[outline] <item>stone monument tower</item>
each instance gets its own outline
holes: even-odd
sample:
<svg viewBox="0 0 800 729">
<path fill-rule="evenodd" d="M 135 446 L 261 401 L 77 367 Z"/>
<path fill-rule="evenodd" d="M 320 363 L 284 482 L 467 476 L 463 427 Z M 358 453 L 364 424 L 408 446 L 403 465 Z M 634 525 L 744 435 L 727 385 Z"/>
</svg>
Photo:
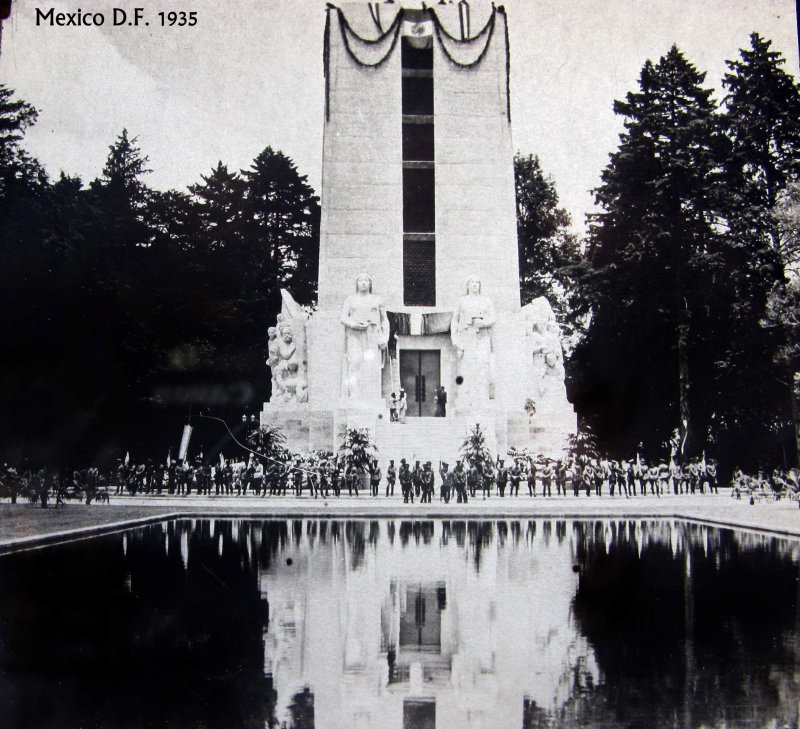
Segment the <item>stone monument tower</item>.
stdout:
<svg viewBox="0 0 800 729">
<path fill-rule="evenodd" d="M 565 397 L 560 333 L 549 304 L 543 298 L 521 309 L 510 113 L 507 16 L 501 6 L 465 2 L 424 6 L 418 3 L 351 3 L 328 7 L 324 42 L 325 102 L 318 310 L 309 315 L 284 292 L 284 310 L 269 337 L 274 394 L 262 412 L 261 423 L 280 426 L 293 450 L 335 449 L 341 429 L 347 424 L 372 429 L 381 457 L 454 460 L 467 431 L 480 423 L 491 448 L 502 454 L 510 447 L 557 455 L 576 426 L 575 414 Z M 407 404 L 405 423 L 389 422 L 388 400 L 403 389 Z M 447 405 L 442 404 L 441 387 L 447 394 Z"/>
</svg>

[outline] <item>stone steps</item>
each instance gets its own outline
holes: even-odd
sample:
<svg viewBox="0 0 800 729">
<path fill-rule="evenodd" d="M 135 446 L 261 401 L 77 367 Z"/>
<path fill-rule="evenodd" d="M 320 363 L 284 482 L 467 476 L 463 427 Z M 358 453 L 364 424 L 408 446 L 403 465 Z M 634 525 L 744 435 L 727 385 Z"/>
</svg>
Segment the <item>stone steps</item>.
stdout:
<svg viewBox="0 0 800 729">
<path fill-rule="evenodd" d="M 423 463 L 430 461 L 438 468 L 439 459 L 454 465 L 464 439 L 463 424 L 454 418 L 416 418 L 408 417 L 406 423 L 394 423 L 383 420 L 379 421 L 375 438 L 378 451 L 378 458 L 384 470 L 392 458 L 398 466 L 403 457 L 412 465 L 418 460 Z"/>
</svg>

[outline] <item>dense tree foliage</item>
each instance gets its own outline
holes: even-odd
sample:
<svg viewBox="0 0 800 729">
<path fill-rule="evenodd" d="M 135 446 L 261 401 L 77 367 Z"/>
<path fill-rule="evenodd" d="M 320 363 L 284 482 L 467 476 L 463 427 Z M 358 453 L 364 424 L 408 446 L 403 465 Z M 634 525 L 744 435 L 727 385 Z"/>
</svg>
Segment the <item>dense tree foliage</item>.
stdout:
<svg viewBox="0 0 800 729">
<path fill-rule="evenodd" d="M 595 192 L 601 211 L 591 219 L 584 270 L 578 288 L 585 311 L 591 312 L 591 326 L 571 362 L 573 392 L 586 419 L 594 425 L 602 447 L 614 452 L 630 452 L 641 441 L 649 454 L 661 453 L 675 434 L 683 455 L 699 455 L 703 450 L 719 455 L 728 466 L 794 460 L 791 443 L 791 376 L 776 358 L 786 335 L 780 326 L 768 326 L 770 292 L 784 281 L 782 239 L 775 211 L 786 187 L 796 178 L 800 121 L 797 85 L 780 68 L 783 59 L 769 50 L 769 44 L 753 34 L 750 49 L 741 51 L 742 60 L 729 62 L 724 109 L 718 110 L 703 77 L 675 46 L 657 63 L 645 62 L 637 89 L 615 104 L 614 111 L 624 117 L 624 131 Z"/>
<path fill-rule="evenodd" d="M 719 106 L 700 71 L 674 46 L 657 62 L 644 63 L 637 87 L 613 105 L 625 128 L 595 191 L 599 212 L 591 217 L 587 239 L 579 242 L 537 157 L 516 155 L 515 166 L 522 302 L 544 295 L 551 299 L 568 333 L 583 335 L 567 362 L 569 393 L 598 451 L 626 457 L 641 445 L 645 456 L 662 456 L 672 442 L 684 456 L 717 455 L 726 467 L 795 462 L 796 383 L 800 362 L 800 283 L 800 88 L 768 41 L 754 33 L 723 79 L 724 96 Z M 139 448 L 154 454 L 176 439 L 181 421 L 192 410 L 215 408 L 219 415 L 257 408 L 267 390 L 265 328 L 278 312 L 281 286 L 307 305 L 315 301 L 320 213 L 316 195 L 288 157 L 267 146 L 246 170 L 232 170 L 220 162 L 184 191 L 156 191 L 147 184 L 148 159 L 125 129 L 110 147 L 106 165 L 89 184 L 63 173 L 53 181 L 23 147 L 24 132 L 37 120 L 37 110 L 0 85 L 0 246 L 5 264 L 0 271 L 0 303 L 8 313 L 0 353 L 6 365 L 0 375 L 4 412 L 0 435 L 6 458 L 82 462 Z"/>
<path fill-rule="evenodd" d="M 571 229 L 571 220 L 569 215 L 560 205 L 554 181 L 543 172 L 539 159 L 534 155 L 522 155 L 518 153 L 514 159 L 521 297 L 523 305 L 540 296 L 546 296 L 561 314 L 562 321 L 571 322 L 566 313 L 572 280 L 571 269 L 580 261 L 580 249 L 578 239 Z"/>
<path fill-rule="evenodd" d="M 36 110 L 0 86 L 0 214 L 4 221 L 0 242 L 7 265 L 1 270 L 0 294 L 8 322 L 0 353 L 7 365 L 0 376 L 0 395 L 5 403 L 0 431 L 6 459 L 80 463 L 117 457 L 129 450 L 159 454 L 177 439 L 184 416 L 205 407 L 239 418 L 244 407 L 254 411 L 266 397 L 266 325 L 280 310 L 279 288 L 288 286 L 300 301 L 311 304 L 315 298 L 320 206 L 312 190 L 286 155 L 267 147 L 246 172 L 230 172 L 221 162 L 186 192 L 154 190 L 147 185 L 148 159 L 125 129 L 113 143 L 102 171 L 89 185 L 63 174 L 52 183 L 20 146 L 25 129 L 36 120 Z M 207 440 L 223 435 L 209 432 Z"/>
</svg>

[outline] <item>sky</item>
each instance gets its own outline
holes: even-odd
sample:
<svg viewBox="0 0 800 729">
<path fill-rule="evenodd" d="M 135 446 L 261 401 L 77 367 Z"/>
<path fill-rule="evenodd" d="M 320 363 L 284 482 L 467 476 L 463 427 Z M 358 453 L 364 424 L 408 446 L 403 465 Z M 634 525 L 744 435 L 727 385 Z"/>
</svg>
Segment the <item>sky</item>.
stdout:
<svg viewBox="0 0 800 729">
<path fill-rule="evenodd" d="M 268 145 L 289 155 L 316 190 L 320 190 L 324 92 L 322 53 L 325 0 L 193 0 L 184 4 L 159 0 L 76 0 L 54 1 L 14 0 L 11 17 L 3 26 L 0 80 L 41 112 L 37 125 L 26 134 L 25 146 L 55 177 L 61 170 L 89 181 L 100 174 L 110 146 L 125 127 L 149 158 L 148 184 L 159 189 L 186 189 L 221 160 L 232 169 L 248 168 L 255 156 Z M 706 85 L 716 89 L 719 101 L 726 59 L 735 58 L 756 30 L 787 58 L 785 69 L 798 77 L 799 66 L 795 0 L 506 0 L 510 29 L 512 136 L 516 151 L 538 154 L 578 232 L 594 205 L 591 192 L 618 141 L 622 121 L 612 113 L 613 101 L 633 89 L 646 59 L 658 60 L 675 43 L 707 77 Z M 106 15 L 104 27 L 36 27 L 36 8 L 68 13 L 98 11 Z M 143 7 L 149 27 L 111 26 L 112 7 Z M 159 27 L 158 10 L 196 10 L 198 23 L 192 27 Z M 480 3 L 473 3 L 475 20 L 480 16 Z"/>
</svg>

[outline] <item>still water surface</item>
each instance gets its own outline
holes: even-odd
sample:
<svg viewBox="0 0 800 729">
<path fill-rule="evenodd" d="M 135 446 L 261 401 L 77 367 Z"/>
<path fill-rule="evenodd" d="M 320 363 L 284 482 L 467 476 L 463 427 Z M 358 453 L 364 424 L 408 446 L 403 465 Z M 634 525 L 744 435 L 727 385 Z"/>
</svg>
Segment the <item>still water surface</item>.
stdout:
<svg viewBox="0 0 800 729">
<path fill-rule="evenodd" d="M 78 542 L 0 557 L 0 724 L 4 727 L 221 727 L 297 727 L 323 729 L 538 729 L 548 727 L 648 728 L 653 727 L 798 727 L 800 662 L 799 542 L 670 521 L 351 521 L 181 520 Z"/>
</svg>

